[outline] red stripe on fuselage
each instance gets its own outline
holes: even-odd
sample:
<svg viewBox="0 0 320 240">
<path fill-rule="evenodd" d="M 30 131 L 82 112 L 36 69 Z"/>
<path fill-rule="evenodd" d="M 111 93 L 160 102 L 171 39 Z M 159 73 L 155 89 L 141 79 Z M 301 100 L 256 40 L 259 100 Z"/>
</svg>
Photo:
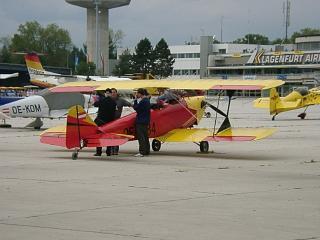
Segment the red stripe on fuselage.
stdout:
<svg viewBox="0 0 320 240">
<path fill-rule="evenodd" d="M 175 104 L 173 105 L 165 105 L 164 108 L 157 110 L 151 110 L 151 118 L 149 130 L 149 137 L 154 138 L 165 134 L 174 129 L 180 128 L 187 122 L 189 122 L 188 126 L 183 127 L 190 127 L 197 121 L 193 114 L 195 114 L 195 110 L 190 109 L 186 108 L 186 105 L 182 106 L 181 104 Z M 99 130 L 103 132 L 108 132 L 124 134 L 131 135 L 135 135 L 135 125 L 136 113 L 133 113 L 109 123 L 99 127 Z"/>
</svg>

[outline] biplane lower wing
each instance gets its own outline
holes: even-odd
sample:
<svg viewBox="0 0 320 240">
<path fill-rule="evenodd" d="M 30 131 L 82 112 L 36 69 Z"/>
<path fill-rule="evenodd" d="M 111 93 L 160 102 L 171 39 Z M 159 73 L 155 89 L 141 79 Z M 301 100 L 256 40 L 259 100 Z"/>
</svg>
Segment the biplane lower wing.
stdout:
<svg viewBox="0 0 320 240">
<path fill-rule="evenodd" d="M 193 128 L 195 129 L 177 129 L 173 130 L 166 134 L 160 137 L 155 138 L 162 142 L 193 142 L 210 141 L 214 141 L 218 142 L 223 141 L 252 141 L 257 140 L 268 137 L 274 133 L 276 129 L 268 128 L 229 128 L 213 135 L 213 130 L 207 129 Z"/>
</svg>

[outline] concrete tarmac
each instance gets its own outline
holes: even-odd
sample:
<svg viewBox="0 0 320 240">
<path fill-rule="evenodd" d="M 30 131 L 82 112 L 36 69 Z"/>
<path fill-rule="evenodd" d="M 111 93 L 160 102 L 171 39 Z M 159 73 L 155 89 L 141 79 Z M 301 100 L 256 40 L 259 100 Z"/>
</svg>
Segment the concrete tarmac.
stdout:
<svg viewBox="0 0 320 240">
<path fill-rule="evenodd" d="M 309 107 L 306 119 L 301 121 L 297 116 L 301 110 L 281 114 L 272 122 L 267 110 L 253 109 L 251 99 L 237 99 L 231 105 L 231 122 L 234 126 L 249 127 L 275 127 L 279 130 L 272 137 L 256 142 L 210 143 L 211 152 L 207 154 L 196 153 L 200 148 L 192 143 L 182 143 L 164 144 L 160 151 L 148 157 L 138 158 L 132 157 L 137 151 L 137 142 L 131 142 L 120 147 L 120 155 L 111 157 L 93 157 L 94 149 L 86 149 L 80 152 L 78 160 L 71 160 L 71 151 L 39 143 L 39 131 L 21 128 L 31 120 L 25 119 L 8 120 L 14 127 L 10 129 L 0 129 L 0 240 L 30 239 L 34 240 L 53 239 L 68 239 L 86 240 L 113 239 L 117 240 L 140 239 L 170 240 L 183 239 L 237 239 L 251 240 L 264 239 L 295 240 L 320 239 L 320 106 Z M 45 128 L 65 121 L 63 120 L 45 120 Z M 202 120 L 201 126 L 213 126 L 214 118 Z M 225 106 L 227 102 L 222 102 L 219 106 Z"/>
</svg>

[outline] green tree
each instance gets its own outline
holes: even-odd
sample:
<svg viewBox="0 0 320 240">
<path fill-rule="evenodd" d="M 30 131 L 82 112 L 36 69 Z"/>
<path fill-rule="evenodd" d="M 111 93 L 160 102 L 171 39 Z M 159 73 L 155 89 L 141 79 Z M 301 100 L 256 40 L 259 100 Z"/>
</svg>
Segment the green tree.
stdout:
<svg viewBox="0 0 320 240">
<path fill-rule="evenodd" d="M 134 73 L 133 66 L 133 56 L 127 48 L 119 58 L 119 62 L 118 63 L 115 67 L 113 74 L 118 76 L 122 76 L 126 74 L 130 74 Z"/>
<path fill-rule="evenodd" d="M 72 47 L 70 35 L 69 35 L 68 31 L 60 28 L 55 24 L 49 24 L 47 27 L 42 29 L 41 40 L 41 41 L 43 45 L 43 50 L 47 55 L 47 63 L 48 65 L 57 66 L 67 66 L 67 59 L 71 50 Z"/>
<path fill-rule="evenodd" d="M 158 43 L 155 48 L 154 51 L 154 59 L 155 57 L 153 74 L 159 78 L 164 78 L 169 76 L 172 75 L 173 65 L 175 61 L 171 55 L 171 54 L 170 50 L 166 41 L 162 38 Z"/>
<path fill-rule="evenodd" d="M 298 32 L 294 32 L 291 37 L 291 39 L 290 37 L 291 43 L 295 43 L 295 39 L 298 37 L 309 36 L 313 36 L 320 35 L 320 29 L 307 28 L 303 28 L 305 29 L 302 29 Z"/>
<path fill-rule="evenodd" d="M 134 72 L 139 73 L 141 73 L 145 75 L 151 73 L 153 73 L 154 63 L 154 56 L 152 46 L 150 40 L 146 38 L 143 38 L 137 45 L 135 49 L 135 54 L 134 54 L 132 59 Z"/>
<path fill-rule="evenodd" d="M 266 45 L 270 43 L 268 37 L 258 34 L 247 34 L 242 38 L 237 39 L 232 43 L 247 44 L 255 44 Z"/>
<path fill-rule="evenodd" d="M 285 41 L 283 40 L 285 39 L 279 38 L 273 40 L 272 39 L 271 44 L 281 44 Z"/>
<path fill-rule="evenodd" d="M 37 21 L 32 21 L 21 24 L 18 28 L 18 32 L 13 36 L 11 45 L 10 46 L 10 51 L 15 52 L 31 52 L 46 53 L 48 56 L 45 58 L 43 63 L 46 65 L 61 66 L 66 66 L 69 54 L 68 54 L 71 49 L 71 39 L 67 30 L 61 29 L 55 24 L 50 24 L 46 27 L 42 27 Z M 13 61 L 17 63 L 24 63 L 24 59 L 20 56 L 14 56 Z"/>
<path fill-rule="evenodd" d="M 11 41 L 10 37 L 4 37 L 0 39 L 0 44 L 1 42 L 2 47 L 0 51 L 0 62 L 6 63 L 10 63 L 11 61 L 11 55 L 9 49 L 9 48 Z"/>
<path fill-rule="evenodd" d="M 80 75 L 85 75 L 89 76 L 90 75 L 94 75 L 95 69 L 96 67 L 94 63 L 92 62 L 87 62 L 89 63 L 84 62 L 80 62 L 76 69 L 76 73 Z"/>
</svg>

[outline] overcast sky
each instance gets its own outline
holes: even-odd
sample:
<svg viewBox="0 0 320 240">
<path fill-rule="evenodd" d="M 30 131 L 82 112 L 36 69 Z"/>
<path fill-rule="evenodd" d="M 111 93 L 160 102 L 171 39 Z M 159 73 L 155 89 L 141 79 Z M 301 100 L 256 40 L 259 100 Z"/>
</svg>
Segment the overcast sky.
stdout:
<svg viewBox="0 0 320 240">
<path fill-rule="evenodd" d="M 247 33 L 258 33 L 268 36 L 271 40 L 284 36 L 284 20 L 282 7 L 285 0 L 131 0 L 131 5 L 110 10 L 110 27 L 115 30 L 122 30 L 125 35 L 122 43 L 122 47 L 134 47 L 142 38 L 147 37 L 155 44 L 163 37 L 171 45 L 179 45 L 187 41 L 198 40 L 201 35 L 215 35 L 219 41 L 221 37 L 221 21 L 223 32 L 222 37 L 223 41 L 231 41 L 244 36 Z M 68 4 L 63 0 L 0 0 L 0 37 L 10 36 L 16 32 L 19 25 L 29 21 L 36 20 L 43 26 L 53 22 L 69 31 L 74 44 L 81 46 L 86 40 L 86 11 L 82 8 Z M 289 28 L 289 36 L 294 32 L 306 27 L 320 28 L 319 14 L 320 6 L 320 0 L 291 0 L 291 24 Z"/>
</svg>

